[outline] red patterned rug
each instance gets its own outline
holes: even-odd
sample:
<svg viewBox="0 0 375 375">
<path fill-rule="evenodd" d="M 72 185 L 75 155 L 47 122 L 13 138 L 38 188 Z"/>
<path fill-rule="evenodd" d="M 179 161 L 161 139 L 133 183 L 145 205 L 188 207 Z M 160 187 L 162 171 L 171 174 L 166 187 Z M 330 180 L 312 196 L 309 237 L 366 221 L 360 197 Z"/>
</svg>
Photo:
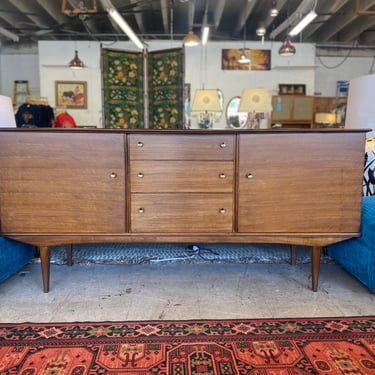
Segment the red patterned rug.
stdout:
<svg viewBox="0 0 375 375">
<path fill-rule="evenodd" d="M 320 374 L 330 375 L 339 374 L 375 374 L 375 317 L 354 317 L 349 318 L 331 318 L 297 319 L 172 321 L 36 324 L 32 323 L 14 324 L 0 324 L 0 375 L 33 375 L 40 374 L 52 375 L 117 374 L 142 375 L 275 375 Z"/>
</svg>

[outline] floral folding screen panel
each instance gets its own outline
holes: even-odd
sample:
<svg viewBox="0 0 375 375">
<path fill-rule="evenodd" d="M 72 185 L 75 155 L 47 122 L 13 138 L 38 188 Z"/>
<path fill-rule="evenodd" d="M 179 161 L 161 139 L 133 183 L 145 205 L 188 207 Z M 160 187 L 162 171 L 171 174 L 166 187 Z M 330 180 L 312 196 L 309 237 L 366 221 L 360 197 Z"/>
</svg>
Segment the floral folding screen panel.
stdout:
<svg viewBox="0 0 375 375">
<path fill-rule="evenodd" d="M 183 127 L 183 110 L 184 56 L 183 49 L 173 49 L 148 53 L 146 58 L 147 66 L 144 70 L 144 56 L 142 52 L 136 52 L 102 49 L 102 57 L 105 128 L 144 128 L 147 122 L 149 128 L 158 129 L 175 129 Z M 148 87 L 148 102 L 145 103 L 144 82 Z M 148 110 L 148 119 L 145 119 L 145 106 Z"/>
<path fill-rule="evenodd" d="M 149 99 L 149 127 L 154 129 L 183 128 L 183 99 L 184 77 L 184 51 L 181 49 L 173 49 L 148 53 L 148 77 Z"/>
<path fill-rule="evenodd" d="M 143 53 L 115 50 L 102 49 L 103 88 L 105 128 L 144 128 L 144 97 L 143 82 L 144 77 L 143 64 Z"/>
</svg>

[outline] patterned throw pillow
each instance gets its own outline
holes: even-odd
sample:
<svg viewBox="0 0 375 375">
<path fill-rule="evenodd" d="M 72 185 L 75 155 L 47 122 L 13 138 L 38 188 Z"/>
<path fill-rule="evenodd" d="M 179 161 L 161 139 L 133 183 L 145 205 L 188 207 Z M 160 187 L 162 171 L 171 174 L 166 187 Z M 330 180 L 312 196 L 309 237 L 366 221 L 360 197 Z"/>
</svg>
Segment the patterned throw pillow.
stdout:
<svg viewBox="0 0 375 375">
<path fill-rule="evenodd" d="M 363 187 L 363 196 L 371 196 L 375 195 L 375 137 L 372 138 L 368 138 L 366 141 L 365 164 L 364 172 Z"/>
</svg>

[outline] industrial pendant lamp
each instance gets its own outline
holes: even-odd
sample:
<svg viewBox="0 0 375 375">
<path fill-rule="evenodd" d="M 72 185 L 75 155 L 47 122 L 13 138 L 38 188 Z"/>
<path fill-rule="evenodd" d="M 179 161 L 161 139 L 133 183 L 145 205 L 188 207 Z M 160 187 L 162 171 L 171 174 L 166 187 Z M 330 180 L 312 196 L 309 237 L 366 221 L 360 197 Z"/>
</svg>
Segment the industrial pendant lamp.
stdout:
<svg viewBox="0 0 375 375">
<path fill-rule="evenodd" d="M 78 55 L 78 51 L 76 49 L 75 51 L 75 55 L 73 59 L 69 62 L 69 67 L 72 69 L 81 69 L 85 66 L 84 65 L 83 61 L 79 59 Z"/>
<path fill-rule="evenodd" d="M 193 31 L 189 31 L 187 35 L 185 36 L 183 40 L 183 44 L 186 46 L 195 46 L 199 44 L 200 43 L 200 39 L 199 38 Z"/>
<path fill-rule="evenodd" d="M 251 60 L 250 59 L 246 53 L 246 22 L 244 25 L 244 43 L 243 47 L 242 52 L 238 61 L 238 63 L 243 64 L 250 64 Z"/>
<path fill-rule="evenodd" d="M 279 49 L 279 55 L 282 56 L 292 56 L 296 53 L 296 49 L 291 43 L 287 37 L 284 42 L 280 48 Z"/>
</svg>

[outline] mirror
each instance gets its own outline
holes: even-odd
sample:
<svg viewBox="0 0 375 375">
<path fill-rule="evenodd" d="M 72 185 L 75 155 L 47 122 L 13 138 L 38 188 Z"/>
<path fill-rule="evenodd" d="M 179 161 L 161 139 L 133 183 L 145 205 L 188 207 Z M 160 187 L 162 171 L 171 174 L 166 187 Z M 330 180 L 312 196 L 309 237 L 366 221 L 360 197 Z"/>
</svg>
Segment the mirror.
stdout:
<svg viewBox="0 0 375 375">
<path fill-rule="evenodd" d="M 232 98 L 231 98 L 228 103 L 226 109 L 226 117 L 227 125 L 233 128 L 238 129 L 242 128 L 246 125 L 247 121 L 248 115 L 247 113 L 240 113 L 237 111 L 239 106 L 240 100 L 240 96 L 236 96 Z"/>
</svg>

